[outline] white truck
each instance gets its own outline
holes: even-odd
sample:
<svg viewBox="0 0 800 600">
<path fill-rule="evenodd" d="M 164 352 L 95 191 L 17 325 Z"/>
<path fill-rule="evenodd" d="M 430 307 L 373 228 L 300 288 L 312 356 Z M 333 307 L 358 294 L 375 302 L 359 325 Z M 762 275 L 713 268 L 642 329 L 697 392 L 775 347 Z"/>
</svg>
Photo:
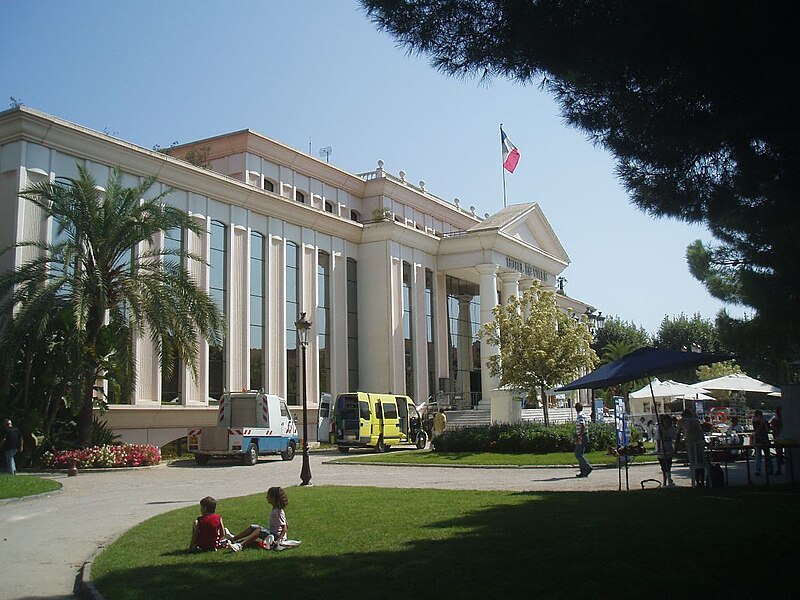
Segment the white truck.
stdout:
<svg viewBox="0 0 800 600">
<path fill-rule="evenodd" d="M 283 460 L 293 460 L 299 442 L 297 426 L 284 399 L 274 395 L 253 391 L 236 393 L 224 393 L 220 400 L 216 427 L 207 427 L 187 430 L 187 443 L 189 452 L 193 453 L 197 464 L 206 465 L 211 457 L 239 457 L 244 465 L 256 465 L 259 456 L 279 454 Z"/>
</svg>

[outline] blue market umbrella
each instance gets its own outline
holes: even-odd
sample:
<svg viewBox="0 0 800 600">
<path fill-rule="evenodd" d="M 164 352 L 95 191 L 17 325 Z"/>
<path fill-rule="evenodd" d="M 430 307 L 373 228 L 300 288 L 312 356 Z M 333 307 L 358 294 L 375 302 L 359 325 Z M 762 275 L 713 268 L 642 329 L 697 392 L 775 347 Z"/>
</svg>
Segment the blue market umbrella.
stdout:
<svg viewBox="0 0 800 600">
<path fill-rule="evenodd" d="M 669 372 L 732 359 L 733 355 L 696 352 L 682 352 L 650 347 L 642 347 L 616 360 L 601 366 L 590 373 L 556 390 L 561 391 L 580 389 L 594 389 L 610 387 L 614 385 Z"/>
<path fill-rule="evenodd" d="M 734 358 L 732 355 L 695 352 L 684 352 L 648 347 L 643 347 L 603 366 L 555 391 L 565 391 L 579 389 L 593 389 L 604 388 L 638 379 L 647 378 L 650 385 L 650 390 L 654 400 L 651 378 L 656 375 L 693 367 L 720 362 Z M 626 487 L 628 490 L 628 461 L 625 461 Z M 620 490 L 622 485 L 620 473 Z"/>
</svg>

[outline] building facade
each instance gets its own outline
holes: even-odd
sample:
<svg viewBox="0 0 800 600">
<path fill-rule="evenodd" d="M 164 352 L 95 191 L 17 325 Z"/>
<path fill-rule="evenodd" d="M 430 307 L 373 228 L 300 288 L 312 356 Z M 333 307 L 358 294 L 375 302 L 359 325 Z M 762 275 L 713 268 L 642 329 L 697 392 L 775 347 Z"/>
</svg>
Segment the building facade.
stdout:
<svg viewBox="0 0 800 600">
<path fill-rule="evenodd" d="M 321 394 L 360 390 L 406 394 L 421 402 L 436 394 L 464 407 L 486 402 L 498 385 L 485 368 L 487 358 L 498 351 L 479 339 L 478 328 L 492 319 L 492 307 L 529 287 L 535 279 L 552 289 L 570 260 L 537 203 L 517 204 L 485 216 L 429 193 L 423 181 L 412 185 L 401 171 L 391 175 L 380 160 L 373 171 L 354 175 L 247 129 L 169 149 L 169 154 L 152 151 L 22 106 L 0 114 L 0 247 L 24 240 L 51 238 L 54 228 L 19 192 L 34 183 L 76 176 L 78 163 L 88 169 L 102 186 L 116 165 L 124 172 L 124 185 L 134 186 L 147 176 L 156 176 L 153 194 L 171 190 L 165 201 L 188 212 L 204 231 L 199 235 L 185 231 L 167 231 L 154 243 L 182 247 L 204 258 L 186 265 L 201 287 L 209 291 L 226 316 L 227 332 L 221 347 L 202 344 L 196 379 L 185 365 L 177 364 L 172 377 L 166 377 L 150 341 L 142 338 L 135 345 L 138 373 L 136 392 L 131 398 L 114 398 L 106 419 L 125 441 L 163 443 L 184 435 L 186 428 L 214 422 L 215 403 L 224 390 L 259 389 L 285 397 L 291 406 L 300 406 L 301 377 L 295 322 L 303 312 L 312 323 L 307 356 L 307 393 L 312 408 Z M 29 248 L 0 256 L 0 271 L 16 268 L 31 256 Z M 579 314 L 593 307 L 558 293 L 558 302 Z"/>
</svg>

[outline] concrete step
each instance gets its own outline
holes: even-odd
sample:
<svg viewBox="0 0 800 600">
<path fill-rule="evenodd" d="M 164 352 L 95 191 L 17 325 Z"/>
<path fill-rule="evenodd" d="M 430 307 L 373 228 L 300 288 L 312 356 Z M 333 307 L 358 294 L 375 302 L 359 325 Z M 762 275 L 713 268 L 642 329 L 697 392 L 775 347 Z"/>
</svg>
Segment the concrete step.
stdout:
<svg viewBox="0 0 800 600">
<path fill-rule="evenodd" d="M 491 424 L 491 413 L 490 409 L 475 409 L 471 410 L 461 410 L 447 411 L 447 424 L 448 428 L 458 428 L 487 425 Z M 576 415 L 575 411 L 570 408 L 558 408 L 549 410 L 549 419 L 551 424 L 555 424 L 575 421 Z M 544 423 L 544 418 L 543 409 L 523 409 L 521 412 L 521 417 L 523 421 L 527 421 Z"/>
</svg>

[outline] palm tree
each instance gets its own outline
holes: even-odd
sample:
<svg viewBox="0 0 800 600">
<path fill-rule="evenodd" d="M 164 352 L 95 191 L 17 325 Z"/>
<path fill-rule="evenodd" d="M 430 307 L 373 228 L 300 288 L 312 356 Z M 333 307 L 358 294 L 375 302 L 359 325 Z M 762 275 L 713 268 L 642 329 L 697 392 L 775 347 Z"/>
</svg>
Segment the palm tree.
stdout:
<svg viewBox="0 0 800 600">
<path fill-rule="evenodd" d="M 131 348 L 135 338 L 148 334 L 164 364 L 171 365 L 176 355 L 184 359 L 195 377 L 201 335 L 212 345 L 220 345 L 224 321 L 211 297 L 199 288 L 181 263 L 181 259 L 203 260 L 183 249 L 162 249 L 151 243 L 158 232 L 180 229 L 202 234 L 203 228 L 192 221 L 187 213 L 162 202 L 170 190 L 149 199 L 143 199 L 156 180 L 150 177 L 134 188 L 123 187 L 121 170 L 112 171 L 105 190 L 99 188 L 89 171 L 78 165 L 78 178 L 61 178 L 29 187 L 20 195 L 39 207 L 56 225 L 52 242 L 24 241 L 16 246 L 36 249 L 38 255 L 13 271 L 0 276 L 0 316 L 0 343 L 10 343 L 9 335 L 20 326 L 42 331 L 64 301 L 71 308 L 79 340 L 75 345 L 73 367 L 77 371 L 78 443 L 85 446 L 90 443 L 96 380 L 108 371 L 123 379 L 136 377 Z"/>
</svg>

